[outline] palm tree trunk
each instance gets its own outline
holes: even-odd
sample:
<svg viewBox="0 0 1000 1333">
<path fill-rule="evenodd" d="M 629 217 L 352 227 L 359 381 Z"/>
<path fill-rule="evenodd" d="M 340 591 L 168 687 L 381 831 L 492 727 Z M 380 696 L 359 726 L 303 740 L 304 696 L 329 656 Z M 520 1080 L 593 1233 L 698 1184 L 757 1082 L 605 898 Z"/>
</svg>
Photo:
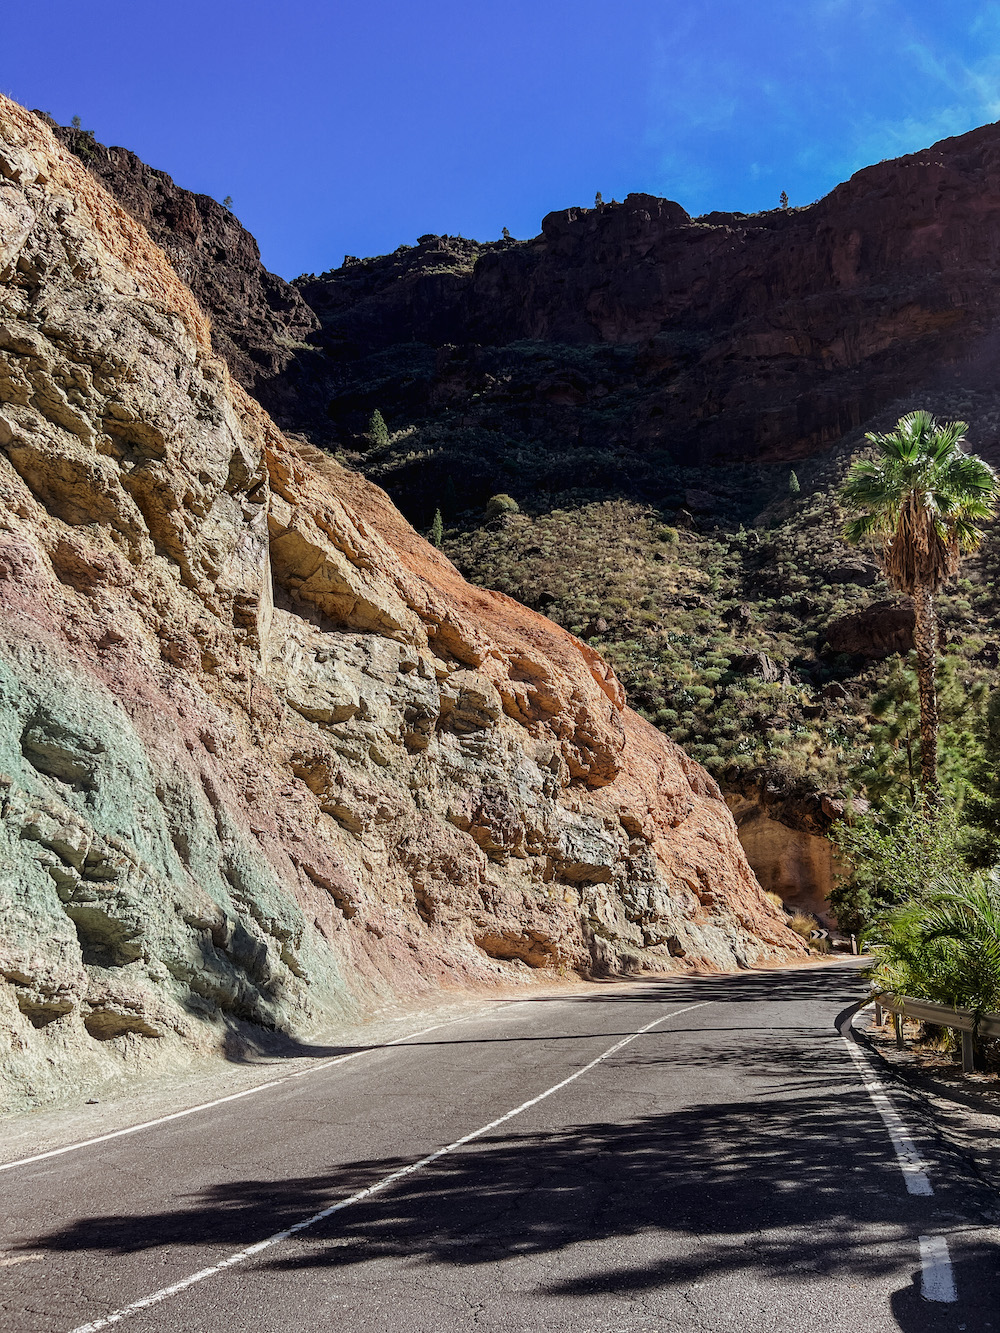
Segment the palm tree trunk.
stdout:
<svg viewBox="0 0 1000 1333">
<path fill-rule="evenodd" d="M 909 728 L 906 733 L 906 738 L 905 745 L 907 761 L 908 781 L 911 807 L 916 804 L 916 798 L 913 755 L 913 748 L 912 733 Z"/>
<path fill-rule="evenodd" d="M 937 770 L 938 711 L 935 680 L 938 645 L 938 627 L 932 592 L 928 587 L 919 587 L 912 597 L 915 616 L 915 637 L 920 715 L 920 730 L 921 778 L 925 803 L 937 804 L 939 792 Z"/>
</svg>

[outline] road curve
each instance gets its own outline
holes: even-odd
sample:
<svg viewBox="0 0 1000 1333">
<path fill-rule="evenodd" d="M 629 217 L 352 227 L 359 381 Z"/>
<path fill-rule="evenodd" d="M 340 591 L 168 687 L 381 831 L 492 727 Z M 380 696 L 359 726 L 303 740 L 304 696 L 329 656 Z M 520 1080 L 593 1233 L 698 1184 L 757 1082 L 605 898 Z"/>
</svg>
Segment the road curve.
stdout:
<svg viewBox="0 0 1000 1333">
<path fill-rule="evenodd" d="M 836 1032 L 835 1017 L 864 991 L 852 966 L 588 987 L 575 995 L 527 998 L 448 1023 L 422 1036 L 148 1129 L 4 1171 L 0 1276 L 0 1329 L 5 1333 L 60 1333 L 116 1327 L 135 1333 L 276 1333 L 331 1328 L 354 1333 L 451 1333 L 469 1329 L 531 1333 L 767 1333 L 1000 1330 L 1000 1269 L 989 1217 L 994 1198 L 921 1121 L 917 1106 L 894 1088 L 887 1098 L 875 1065 Z"/>
</svg>

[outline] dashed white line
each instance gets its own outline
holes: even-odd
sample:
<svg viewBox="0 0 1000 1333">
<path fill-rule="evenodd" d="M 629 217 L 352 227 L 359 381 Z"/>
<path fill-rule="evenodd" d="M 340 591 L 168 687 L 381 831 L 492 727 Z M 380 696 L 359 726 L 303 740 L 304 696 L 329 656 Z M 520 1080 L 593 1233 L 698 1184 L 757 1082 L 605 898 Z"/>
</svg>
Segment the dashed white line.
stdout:
<svg viewBox="0 0 1000 1333">
<path fill-rule="evenodd" d="M 77 1327 L 70 1333 L 96 1333 L 121 1321 L 131 1314 L 147 1309 L 221 1272 L 253 1257 L 270 1247 L 312 1227 L 319 1222 L 350 1206 L 385 1190 L 400 1180 L 428 1166 L 442 1157 L 475 1140 L 536 1105 L 584 1075 L 597 1065 L 664 1021 L 708 1005 L 713 1001 L 703 1001 L 661 1016 L 616 1043 L 579 1069 L 546 1090 L 476 1130 L 472 1131 L 417 1161 L 395 1171 L 371 1185 L 277 1233 L 175 1283 L 93 1321 Z"/>
<path fill-rule="evenodd" d="M 862 1081 L 885 1125 L 892 1142 L 909 1194 L 928 1196 L 934 1193 L 927 1171 L 926 1165 L 884 1088 L 854 1040 L 845 1035 L 843 1039 L 857 1068 Z"/>
<path fill-rule="evenodd" d="M 921 1236 L 919 1240 L 922 1270 L 921 1283 L 921 1294 L 927 1301 L 947 1303 L 954 1302 L 958 1299 L 947 1241 L 943 1236 Z"/>
</svg>

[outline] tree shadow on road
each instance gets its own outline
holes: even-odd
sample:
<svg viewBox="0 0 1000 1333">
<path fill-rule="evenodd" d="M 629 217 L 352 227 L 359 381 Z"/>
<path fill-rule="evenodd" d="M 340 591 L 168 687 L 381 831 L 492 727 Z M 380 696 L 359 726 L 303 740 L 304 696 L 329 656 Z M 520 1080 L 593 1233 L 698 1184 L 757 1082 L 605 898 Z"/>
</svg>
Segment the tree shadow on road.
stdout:
<svg viewBox="0 0 1000 1333">
<path fill-rule="evenodd" d="M 255 1260 L 278 1271 L 317 1269 L 347 1271 L 375 1260 L 474 1267 L 558 1255 L 558 1278 L 538 1288 L 539 1294 L 585 1297 L 647 1293 L 719 1280 L 728 1274 L 752 1274 L 757 1282 L 801 1286 L 830 1277 L 846 1284 L 891 1279 L 929 1221 L 928 1200 L 909 1197 L 884 1132 L 837 1036 L 827 1045 L 788 1042 L 788 1033 L 749 1034 L 740 1046 L 719 1047 L 717 1031 L 704 1043 L 695 1029 L 682 1033 L 684 1066 L 740 1073 L 740 1081 L 720 1083 L 720 1099 L 615 1122 L 592 1121 L 543 1132 L 529 1129 L 530 1115 L 439 1159 L 378 1195 L 350 1206 Z M 30 1250 L 130 1253 L 155 1247 L 207 1244 L 238 1248 L 261 1240 L 384 1178 L 408 1159 L 387 1157 L 284 1180 L 250 1179 L 220 1184 L 150 1216 L 94 1216 L 25 1243 Z M 893 1297 L 894 1318 L 907 1333 L 955 1327 L 960 1306 L 934 1307 L 908 1287 Z M 678 1048 L 641 1038 L 607 1063 L 621 1081 L 632 1066 L 678 1062 Z M 588 1242 L 629 1239 L 629 1265 L 609 1270 Z M 975 1248 L 963 1252 L 982 1282 L 995 1283 L 996 1254 Z M 760 1076 L 760 1096 L 747 1096 L 746 1074 Z M 790 983 L 793 989 L 812 984 L 803 977 Z M 723 1100 L 738 1088 L 741 1100 Z"/>
</svg>

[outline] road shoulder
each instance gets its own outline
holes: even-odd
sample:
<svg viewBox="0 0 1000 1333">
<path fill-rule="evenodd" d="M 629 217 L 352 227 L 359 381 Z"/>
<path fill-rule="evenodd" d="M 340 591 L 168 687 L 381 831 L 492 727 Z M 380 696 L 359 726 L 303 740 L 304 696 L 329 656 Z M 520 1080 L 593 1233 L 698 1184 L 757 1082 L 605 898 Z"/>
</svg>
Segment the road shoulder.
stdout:
<svg viewBox="0 0 1000 1333">
<path fill-rule="evenodd" d="M 877 1028 L 871 1009 L 864 1009 L 854 1019 L 854 1028 L 877 1059 L 884 1076 L 908 1093 L 910 1102 L 932 1126 L 943 1142 L 966 1162 L 993 1197 L 993 1213 L 1000 1219 L 1000 1079 L 992 1075 L 963 1075 L 960 1066 L 948 1056 L 942 1053 L 914 1049 L 910 1042 L 904 1050 L 897 1050 L 891 1020 Z"/>
</svg>

